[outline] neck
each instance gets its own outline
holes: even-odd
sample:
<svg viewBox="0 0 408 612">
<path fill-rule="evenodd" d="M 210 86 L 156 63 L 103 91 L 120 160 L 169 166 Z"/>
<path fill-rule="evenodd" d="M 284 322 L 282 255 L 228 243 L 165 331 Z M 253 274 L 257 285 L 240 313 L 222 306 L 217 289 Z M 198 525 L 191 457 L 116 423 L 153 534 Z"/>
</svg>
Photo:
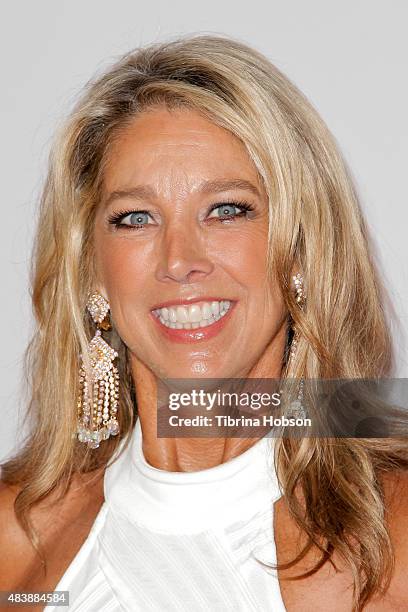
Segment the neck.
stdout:
<svg viewBox="0 0 408 612">
<path fill-rule="evenodd" d="M 131 370 L 135 385 L 138 410 L 143 440 L 143 453 L 147 462 L 154 467 L 168 471 L 191 472 L 210 468 L 225 462 L 239 455 L 256 443 L 259 438 L 157 438 L 157 377 L 147 366 L 131 354 L 130 359 Z M 273 343 L 269 345 L 256 365 L 252 368 L 245 378 L 276 378 L 280 376 L 286 334 L 282 333 L 276 336 Z"/>
</svg>

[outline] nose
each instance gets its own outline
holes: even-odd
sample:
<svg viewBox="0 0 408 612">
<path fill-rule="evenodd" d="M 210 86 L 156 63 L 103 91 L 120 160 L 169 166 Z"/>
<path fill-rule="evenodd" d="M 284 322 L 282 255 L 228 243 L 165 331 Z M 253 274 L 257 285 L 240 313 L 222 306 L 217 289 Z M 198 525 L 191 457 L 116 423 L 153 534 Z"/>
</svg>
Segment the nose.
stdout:
<svg viewBox="0 0 408 612">
<path fill-rule="evenodd" d="M 204 240 L 199 231 L 195 231 L 189 224 L 182 224 L 178 219 L 178 223 L 168 226 L 162 238 L 158 265 L 156 271 L 156 278 L 160 281 L 174 281 L 189 284 L 202 281 L 211 273 L 214 267 Z"/>
</svg>

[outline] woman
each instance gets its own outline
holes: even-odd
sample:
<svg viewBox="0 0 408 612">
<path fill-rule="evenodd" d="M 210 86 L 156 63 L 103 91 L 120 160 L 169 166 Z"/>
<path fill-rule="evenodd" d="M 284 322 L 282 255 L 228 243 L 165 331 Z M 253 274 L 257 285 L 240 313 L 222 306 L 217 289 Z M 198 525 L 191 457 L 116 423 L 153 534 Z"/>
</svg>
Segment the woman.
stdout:
<svg viewBox="0 0 408 612">
<path fill-rule="evenodd" d="M 407 457 L 403 440 L 304 438 L 158 438 L 156 383 L 163 378 L 364 378 L 387 376 L 391 368 L 390 339 L 383 313 L 379 284 L 370 256 L 365 227 L 350 177 L 328 129 L 302 94 L 265 57 L 237 41 L 215 36 L 195 36 L 134 50 L 90 84 L 54 143 L 41 208 L 35 254 L 33 300 L 38 328 L 30 347 L 33 432 L 21 452 L 2 466 L 2 548 L 10 556 L 0 573 L 0 589 L 18 591 L 69 590 L 71 610 L 362 610 L 394 610 L 408 601 L 408 591 L 402 579 L 406 554 L 401 527 L 407 500 L 404 484 Z"/>
</svg>

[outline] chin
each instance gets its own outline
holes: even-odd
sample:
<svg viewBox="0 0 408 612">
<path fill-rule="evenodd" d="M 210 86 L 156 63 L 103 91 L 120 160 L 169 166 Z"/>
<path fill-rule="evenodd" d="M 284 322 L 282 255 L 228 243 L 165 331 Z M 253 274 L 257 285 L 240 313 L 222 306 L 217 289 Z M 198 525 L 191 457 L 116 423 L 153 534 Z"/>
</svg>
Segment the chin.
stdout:
<svg viewBox="0 0 408 612">
<path fill-rule="evenodd" d="M 179 364 L 175 367 L 172 368 L 164 367 L 160 369 L 161 373 L 159 377 L 163 379 L 180 378 L 184 378 L 188 379 L 193 378 L 213 379 L 234 377 L 234 374 L 230 368 L 225 368 L 225 363 L 217 365 L 213 363 L 209 364 L 201 360 L 196 360 L 183 366 Z"/>
</svg>

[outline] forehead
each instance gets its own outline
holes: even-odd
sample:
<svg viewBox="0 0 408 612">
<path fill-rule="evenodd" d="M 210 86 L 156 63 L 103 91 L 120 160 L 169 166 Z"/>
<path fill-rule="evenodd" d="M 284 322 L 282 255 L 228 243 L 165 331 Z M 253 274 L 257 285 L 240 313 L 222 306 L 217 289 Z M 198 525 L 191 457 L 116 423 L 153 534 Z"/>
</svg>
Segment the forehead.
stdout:
<svg viewBox="0 0 408 612">
<path fill-rule="evenodd" d="M 139 181 L 148 181 L 159 182 L 171 175 L 173 182 L 195 183 L 193 180 L 221 178 L 231 175 L 250 180 L 260 185 L 259 175 L 242 141 L 230 132 L 207 119 L 197 111 L 185 108 L 168 110 L 165 106 L 144 111 L 118 133 L 108 153 L 104 176 L 105 188 L 112 189 Z"/>
</svg>

